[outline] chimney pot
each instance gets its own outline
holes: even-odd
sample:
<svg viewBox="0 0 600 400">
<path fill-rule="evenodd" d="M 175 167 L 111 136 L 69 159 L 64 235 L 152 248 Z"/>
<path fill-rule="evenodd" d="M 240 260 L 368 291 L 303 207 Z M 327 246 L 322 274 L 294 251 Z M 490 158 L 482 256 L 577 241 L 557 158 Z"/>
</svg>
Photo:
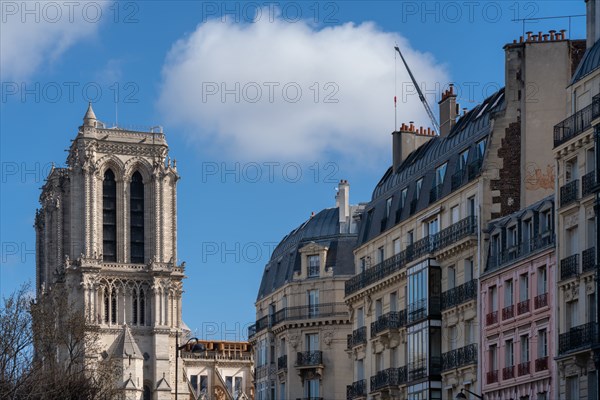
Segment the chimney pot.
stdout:
<svg viewBox="0 0 600 400">
<path fill-rule="evenodd" d="M 555 40 L 555 36 L 556 30 L 551 30 L 549 31 L 550 35 L 550 40 L 554 41 Z"/>
<path fill-rule="evenodd" d="M 519 41 L 519 43 L 523 43 L 524 41 L 524 37 L 522 36 L 520 36 Z"/>
<path fill-rule="evenodd" d="M 530 41 L 533 33 L 532 31 L 528 31 L 527 33 L 526 31 L 527 37 L 527 41 Z"/>
<path fill-rule="evenodd" d="M 542 41 L 542 35 L 543 37 L 542 32 L 543 31 L 539 31 L 538 36 L 538 41 Z"/>
</svg>

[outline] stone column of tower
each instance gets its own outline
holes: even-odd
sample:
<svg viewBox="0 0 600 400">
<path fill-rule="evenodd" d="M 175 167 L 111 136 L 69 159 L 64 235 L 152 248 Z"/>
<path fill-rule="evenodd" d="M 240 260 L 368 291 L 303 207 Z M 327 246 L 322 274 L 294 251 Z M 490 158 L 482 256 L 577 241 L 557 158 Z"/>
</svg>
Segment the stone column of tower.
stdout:
<svg viewBox="0 0 600 400">
<path fill-rule="evenodd" d="M 117 384 L 124 389 L 127 399 L 172 399 L 175 387 L 175 337 L 181 330 L 181 302 L 183 266 L 177 264 L 176 239 L 176 185 L 179 178 L 175 165 L 167 158 L 168 146 L 161 128 L 153 128 L 149 131 L 137 131 L 107 127 L 97 119 L 90 104 L 69 151 L 66 168 L 52 168 L 40 196 L 41 209 L 36 212 L 36 287 L 39 301 L 49 299 L 51 293 L 65 295 L 72 307 L 85 311 L 87 321 L 98 326 L 101 333 L 100 354 L 88 354 L 88 358 L 100 361 L 115 360 L 122 363 L 123 377 Z M 185 394 L 187 385 L 180 384 L 179 393 Z M 182 383 L 182 369 L 178 375 Z"/>
</svg>

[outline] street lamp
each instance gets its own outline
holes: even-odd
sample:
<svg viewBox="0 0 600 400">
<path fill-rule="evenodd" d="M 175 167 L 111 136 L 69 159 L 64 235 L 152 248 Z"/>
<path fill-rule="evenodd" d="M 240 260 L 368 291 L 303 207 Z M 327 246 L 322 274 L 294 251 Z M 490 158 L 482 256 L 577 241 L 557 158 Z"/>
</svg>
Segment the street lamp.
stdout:
<svg viewBox="0 0 600 400">
<path fill-rule="evenodd" d="M 470 391 L 470 390 L 463 388 L 460 393 L 458 393 L 455 397 L 456 400 L 466 400 L 467 398 L 465 394 L 464 395 L 463 390 L 467 392 L 480 399 L 483 399 L 483 396 Z"/>
<path fill-rule="evenodd" d="M 187 347 L 187 346 L 191 341 L 195 341 L 195 344 L 192 346 L 191 351 L 193 353 L 197 353 L 207 350 L 204 344 L 199 342 L 199 339 L 195 337 L 191 338 L 183 345 L 179 346 L 179 332 L 176 336 L 176 357 L 175 368 L 176 366 L 175 375 L 175 400 L 179 399 L 178 398 L 178 363 L 179 355 L 181 350 Z"/>
</svg>

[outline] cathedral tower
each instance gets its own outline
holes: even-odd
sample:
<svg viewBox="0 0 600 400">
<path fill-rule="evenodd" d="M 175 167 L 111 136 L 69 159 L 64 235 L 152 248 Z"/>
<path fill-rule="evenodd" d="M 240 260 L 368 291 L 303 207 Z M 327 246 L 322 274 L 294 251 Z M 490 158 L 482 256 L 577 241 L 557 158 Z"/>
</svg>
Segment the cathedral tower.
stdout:
<svg viewBox="0 0 600 400">
<path fill-rule="evenodd" d="M 52 168 L 40 196 L 41 209 L 36 212 L 36 285 L 38 301 L 43 302 L 52 293 L 67 297 L 71 306 L 83 310 L 87 323 L 100 328 L 100 354 L 87 354 L 91 358 L 100 361 L 111 359 L 122 363 L 123 378 L 116 384 L 125 389 L 126 399 L 171 399 L 175 389 L 175 372 L 176 336 L 181 330 L 181 299 L 184 268 L 177 263 L 176 186 L 179 178 L 175 162 L 167 158 L 168 147 L 161 127 L 155 127 L 145 131 L 128 130 L 117 127 L 108 128 L 98 120 L 90 104 L 81 126 L 69 149 L 66 168 Z M 179 393 L 188 392 L 181 383 Z"/>
</svg>

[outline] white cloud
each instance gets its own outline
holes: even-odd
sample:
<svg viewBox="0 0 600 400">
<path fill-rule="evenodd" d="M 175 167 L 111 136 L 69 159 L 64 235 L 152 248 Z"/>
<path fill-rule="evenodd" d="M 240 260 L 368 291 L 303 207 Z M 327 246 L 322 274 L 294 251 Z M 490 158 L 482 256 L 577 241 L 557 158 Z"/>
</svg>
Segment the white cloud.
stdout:
<svg viewBox="0 0 600 400">
<path fill-rule="evenodd" d="M 312 160 L 334 151 L 339 156 L 357 157 L 373 151 L 388 151 L 394 124 L 393 106 L 395 57 L 393 46 L 398 43 L 419 82 L 425 82 L 429 89 L 438 81 L 443 85 L 449 80 L 445 67 L 437 64 L 431 55 L 416 51 L 399 35 L 382 31 L 372 23 L 357 25 L 351 23 L 318 29 L 307 22 L 289 23 L 277 18 L 272 22 L 265 18 L 250 24 L 235 24 L 212 20 L 199 25 L 193 33 L 174 44 L 164 66 L 159 106 L 172 130 L 182 130 L 200 143 L 225 156 L 256 160 L 277 159 Z M 398 56 L 397 66 L 399 122 L 413 120 L 424 124 L 428 121 L 422 105 L 416 95 L 409 96 L 404 104 L 401 95 L 402 82 L 411 82 Z M 293 102 L 297 86 L 303 91 L 299 101 Z M 315 103 L 315 81 L 320 89 Z M 234 91 L 223 97 L 223 87 Z M 330 95 L 337 103 L 326 102 L 326 95 Z M 261 95 L 255 103 L 258 86 L 261 90 Z M 282 90 L 287 83 L 287 100 Z M 270 86 L 274 89 L 270 98 Z"/>
<path fill-rule="evenodd" d="M 14 80 L 25 80 L 29 78 L 46 64 L 56 61 L 65 51 L 76 43 L 94 34 L 97 30 L 103 18 L 109 18 L 98 2 L 46 2 L 42 1 L 28 2 L 18 2 L 6 1 L 0 3 L 2 17 L 0 31 L 0 69 L 3 81 Z"/>
</svg>

